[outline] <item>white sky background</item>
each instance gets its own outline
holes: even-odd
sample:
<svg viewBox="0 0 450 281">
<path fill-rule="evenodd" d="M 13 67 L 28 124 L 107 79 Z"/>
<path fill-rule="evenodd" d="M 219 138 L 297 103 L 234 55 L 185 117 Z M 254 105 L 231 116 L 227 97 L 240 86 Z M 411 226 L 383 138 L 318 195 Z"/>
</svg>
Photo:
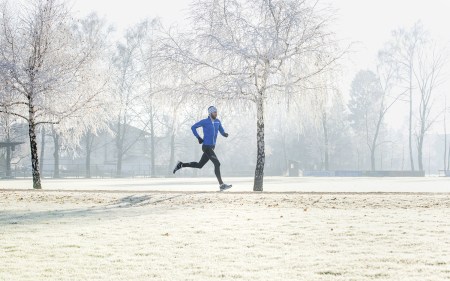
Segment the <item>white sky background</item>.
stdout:
<svg viewBox="0 0 450 281">
<path fill-rule="evenodd" d="M 450 46 L 450 1 L 445 0 L 325 0 L 338 10 L 338 16 L 335 29 L 338 37 L 349 42 L 359 42 L 349 60 L 344 63 L 344 77 L 342 85 L 342 91 L 347 97 L 350 88 L 350 84 L 356 72 L 362 69 L 374 69 L 377 52 L 391 37 L 391 31 L 400 27 L 410 28 L 416 21 L 421 20 L 424 26 L 430 33 L 432 38 L 436 40 L 440 46 Z M 104 17 L 117 28 L 118 35 L 128 27 L 133 25 L 143 19 L 150 17 L 160 17 L 165 25 L 186 23 L 186 17 L 190 0 L 121 0 L 117 1 L 97 0 L 73 0 L 73 10 L 83 16 L 93 11 Z M 392 127 L 400 127 L 404 125 L 403 113 L 397 110 L 393 110 L 397 113 L 391 113 L 388 122 Z M 438 90 L 443 94 L 449 87 L 450 83 L 446 83 Z M 450 71 L 446 71 L 446 75 L 450 78 Z"/>
</svg>

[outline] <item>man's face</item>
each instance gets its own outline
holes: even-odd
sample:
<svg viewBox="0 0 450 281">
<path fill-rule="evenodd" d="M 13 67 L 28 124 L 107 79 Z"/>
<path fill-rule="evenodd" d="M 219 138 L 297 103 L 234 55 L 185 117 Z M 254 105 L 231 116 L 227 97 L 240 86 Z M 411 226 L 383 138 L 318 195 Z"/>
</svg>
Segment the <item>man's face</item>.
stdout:
<svg viewBox="0 0 450 281">
<path fill-rule="evenodd" d="M 213 112 L 212 114 L 211 112 L 211 117 L 214 119 L 218 118 L 217 117 L 217 112 Z"/>
</svg>

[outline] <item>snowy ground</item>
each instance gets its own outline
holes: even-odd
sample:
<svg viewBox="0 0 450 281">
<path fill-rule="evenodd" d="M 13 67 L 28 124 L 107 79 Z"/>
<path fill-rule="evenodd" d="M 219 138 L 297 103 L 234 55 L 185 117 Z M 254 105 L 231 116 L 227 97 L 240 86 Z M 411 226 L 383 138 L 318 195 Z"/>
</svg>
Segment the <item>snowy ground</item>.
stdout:
<svg viewBox="0 0 450 281">
<path fill-rule="evenodd" d="M 216 188 L 213 180 L 182 180 L 177 179 L 101 181 L 95 180 L 75 181 L 45 181 L 45 191 L 18 190 L 29 187 L 30 182 L 0 181 L 0 280 L 397 280 L 450 280 L 450 193 L 444 193 L 447 180 L 436 178 L 408 179 L 379 179 L 372 182 L 367 179 L 291 179 L 271 178 L 266 183 L 266 190 L 287 191 L 330 191 L 336 186 L 336 193 L 295 192 L 275 193 L 252 193 L 247 179 L 233 180 L 237 185 L 235 192 L 204 192 Z M 395 191 L 413 190 L 423 193 L 366 193 L 361 191 L 382 191 L 390 187 Z M 175 185 L 186 182 L 182 188 Z M 157 181 L 168 184 L 159 186 Z"/>
<path fill-rule="evenodd" d="M 326 178 L 304 177 L 266 177 L 264 183 L 264 190 L 271 192 L 450 192 L 450 178 L 440 177 L 406 178 L 352 178 L 332 177 Z M 218 184 L 216 178 L 124 178 L 122 179 L 63 179 L 59 180 L 47 179 L 43 180 L 44 189 L 51 190 L 80 190 L 153 191 L 176 191 L 183 192 L 188 191 L 192 192 L 201 191 L 218 191 Z M 224 178 L 225 182 L 233 184 L 233 188 L 230 192 L 241 192 L 252 191 L 253 187 L 253 178 L 244 177 L 242 178 Z M 32 186 L 31 179 L 26 180 L 0 180 L 0 189 L 30 189 Z"/>
</svg>

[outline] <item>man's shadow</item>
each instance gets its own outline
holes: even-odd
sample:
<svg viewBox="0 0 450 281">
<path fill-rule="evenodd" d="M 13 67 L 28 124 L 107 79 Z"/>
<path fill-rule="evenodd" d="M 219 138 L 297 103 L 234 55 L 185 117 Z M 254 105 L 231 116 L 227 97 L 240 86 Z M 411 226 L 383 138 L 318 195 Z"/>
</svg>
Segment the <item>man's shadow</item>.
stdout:
<svg viewBox="0 0 450 281">
<path fill-rule="evenodd" d="M 52 220 L 78 218 L 97 217 L 103 219 L 111 219 L 121 215 L 132 216 L 140 215 L 135 212 L 126 212 L 127 209 L 142 207 L 152 205 L 156 206 L 161 203 L 174 199 L 188 195 L 189 194 L 179 194 L 164 198 L 148 195 L 134 195 L 123 197 L 109 204 L 97 206 L 72 209 L 46 210 L 47 211 L 21 211 L 17 212 L 13 211 L 0 211 L 0 226 L 23 224 L 36 224 Z M 158 210 L 162 212 L 169 210 L 166 208 Z M 117 212 L 121 209 L 124 212 Z M 156 208 L 154 211 L 158 212 Z"/>
</svg>

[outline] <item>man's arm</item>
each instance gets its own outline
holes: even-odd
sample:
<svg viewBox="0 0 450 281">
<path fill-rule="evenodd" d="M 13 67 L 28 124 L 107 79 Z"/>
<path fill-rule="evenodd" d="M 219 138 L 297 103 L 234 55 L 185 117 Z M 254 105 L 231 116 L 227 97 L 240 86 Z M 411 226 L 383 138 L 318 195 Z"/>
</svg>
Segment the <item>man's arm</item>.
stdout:
<svg viewBox="0 0 450 281">
<path fill-rule="evenodd" d="M 222 136 L 227 137 L 228 137 L 228 133 L 225 133 L 224 129 L 220 121 L 219 128 L 219 132 L 220 132 Z"/>
<path fill-rule="evenodd" d="M 191 128 L 192 131 L 194 135 L 197 139 L 201 139 L 201 138 L 198 133 L 197 131 L 197 127 L 198 128 L 202 126 L 202 122 L 203 120 L 200 121 L 194 124 Z"/>
</svg>

